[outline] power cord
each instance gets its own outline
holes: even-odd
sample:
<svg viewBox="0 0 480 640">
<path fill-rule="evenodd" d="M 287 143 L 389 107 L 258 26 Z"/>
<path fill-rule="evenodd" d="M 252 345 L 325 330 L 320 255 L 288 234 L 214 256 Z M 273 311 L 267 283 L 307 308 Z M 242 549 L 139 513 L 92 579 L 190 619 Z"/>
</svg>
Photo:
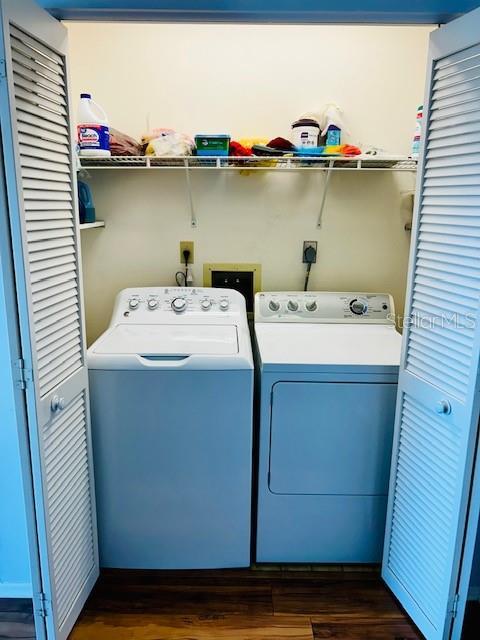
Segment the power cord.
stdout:
<svg viewBox="0 0 480 640">
<path fill-rule="evenodd" d="M 309 278 L 312 264 L 316 262 L 317 252 L 316 248 L 310 245 L 304 251 L 304 263 L 306 263 L 306 271 L 304 287 L 304 291 L 308 291 Z"/>
<path fill-rule="evenodd" d="M 190 250 L 186 248 L 183 252 L 183 256 L 185 263 L 185 271 L 179 271 L 175 274 L 175 278 L 176 282 L 179 287 L 186 287 L 189 280 L 189 272 L 188 268 L 190 255 Z"/>
</svg>

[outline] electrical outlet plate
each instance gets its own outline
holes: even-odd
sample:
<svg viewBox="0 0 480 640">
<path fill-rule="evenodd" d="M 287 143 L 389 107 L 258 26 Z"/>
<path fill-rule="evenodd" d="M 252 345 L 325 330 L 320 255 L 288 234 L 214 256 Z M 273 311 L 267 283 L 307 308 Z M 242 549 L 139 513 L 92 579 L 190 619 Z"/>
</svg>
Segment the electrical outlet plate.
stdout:
<svg viewBox="0 0 480 640">
<path fill-rule="evenodd" d="M 316 254 L 317 256 L 317 241 L 304 241 L 303 243 L 302 256 L 302 262 L 307 264 L 307 260 L 305 258 L 305 252 L 307 248 L 312 247 L 315 249 Z M 316 256 L 314 262 L 312 263 L 316 263 Z"/>
<path fill-rule="evenodd" d="M 206 287 L 211 287 L 212 283 L 212 271 L 228 271 L 232 272 L 236 271 L 245 272 L 253 272 L 254 293 L 261 291 L 261 264 L 255 263 L 204 263 L 203 268 L 203 285 Z"/>
<path fill-rule="evenodd" d="M 203 267 L 203 283 L 204 287 L 220 286 L 214 283 L 218 281 L 219 274 L 225 276 L 227 280 L 232 280 L 231 288 L 236 289 L 243 293 L 247 300 L 247 311 L 250 318 L 253 313 L 253 305 L 254 295 L 261 290 L 261 265 L 257 263 L 205 263 Z M 242 291 L 242 285 L 245 286 L 245 277 L 239 278 L 238 287 L 235 283 L 235 273 L 242 274 L 251 274 L 250 286 L 248 292 Z"/>
<path fill-rule="evenodd" d="M 194 264 L 194 242 L 192 241 L 180 241 L 180 249 L 179 253 L 180 259 L 180 263 L 182 264 L 186 263 L 184 258 L 183 253 L 184 250 L 190 250 L 189 264 Z"/>
</svg>

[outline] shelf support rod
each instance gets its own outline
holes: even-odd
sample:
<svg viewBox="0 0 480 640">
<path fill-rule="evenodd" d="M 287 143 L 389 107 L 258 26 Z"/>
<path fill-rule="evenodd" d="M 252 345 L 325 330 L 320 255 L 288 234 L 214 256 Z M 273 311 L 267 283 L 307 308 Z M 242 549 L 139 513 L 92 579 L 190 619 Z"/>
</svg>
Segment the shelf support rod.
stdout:
<svg viewBox="0 0 480 640">
<path fill-rule="evenodd" d="M 198 224 L 194 206 L 191 184 L 190 168 L 187 156 L 184 159 L 185 172 L 187 191 L 190 211 L 191 221 L 191 227 L 196 228 Z"/>
<path fill-rule="evenodd" d="M 324 183 L 322 196 L 319 213 L 317 221 L 317 228 L 321 228 L 324 209 L 325 207 L 328 189 L 332 173 L 332 169 L 334 165 L 334 160 L 331 159 L 329 162 L 328 169 L 326 170 L 326 174 Z"/>
</svg>

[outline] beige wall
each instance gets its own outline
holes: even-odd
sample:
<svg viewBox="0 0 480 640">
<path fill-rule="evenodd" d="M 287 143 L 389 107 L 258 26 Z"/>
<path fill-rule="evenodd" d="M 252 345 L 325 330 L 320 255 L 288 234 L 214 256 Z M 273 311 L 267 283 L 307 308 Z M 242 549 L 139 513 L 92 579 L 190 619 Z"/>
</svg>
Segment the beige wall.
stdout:
<svg viewBox="0 0 480 640">
<path fill-rule="evenodd" d="M 429 27 L 386 27 L 70 24 L 71 83 L 75 102 L 80 91 L 90 91 L 108 113 L 112 126 L 139 137 L 147 126 L 165 126 L 188 132 L 231 132 L 234 137 L 289 135 L 289 124 L 305 111 L 317 109 L 327 101 L 335 101 L 344 108 L 351 142 L 380 147 L 394 153 L 409 153 L 416 108 L 422 101 Z M 316 229 L 323 174 L 273 174 L 193 173 L 192 186 L 200 226 L 191 230 L 183 172 L 139 171 L 91 171 L 91 180 L 98 217 L 106 221 L 107 229 L 81 232 L 89 341 L 106 328 L 115 294 L 125 286 L 172 284 L 178 265 L 178 241 L 195 240 L 194 276 L 200 285 L 203 262 L 262 262 L 264 289 L 300 289 L 303 283 L 302 240 L 319 240 L 319 257 L 311 276 L 311 289 L 392 291 L 399 311 L 403 308 L 409 237 L 404 228 L 403 194 L 413 188 L 414 177 L 387 172 L 378 174 L 333 175 L 322 230 Z"/>
</svg>

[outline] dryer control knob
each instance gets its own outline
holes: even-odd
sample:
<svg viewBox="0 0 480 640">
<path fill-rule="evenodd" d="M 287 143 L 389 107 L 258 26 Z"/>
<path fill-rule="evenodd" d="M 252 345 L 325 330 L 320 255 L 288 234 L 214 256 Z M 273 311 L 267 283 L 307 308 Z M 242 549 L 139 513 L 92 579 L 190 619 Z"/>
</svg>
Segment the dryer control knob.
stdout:
<svg viewBox="0 0 480 640">
<path fill-rule="evenodd" d="M 289 311 L 295 312 L 298 311 L 299 305 L 297 304 L 299 303 L 294 300 L 290 300 L 287 306 Z"/>
<path fill-rule="evenodd" d="M 222 311 L 227 311 L 229 308 L 229 300 L 227 299 L 223 299 L 219 301 L 219 306 Z"/>
<path fill-rule="evenodd" d="M 355 299 L 350 302 L 350 309 L 354 314 L 359 315 L 364 315 L 367 311 L 368 310 L 367 303 L 363 300 L 359 299 Z"/>
<path fill-rule="evenodd" d="M 279 311 L 280 307 L 280 303 L 275 300 L 271 300 L 269 303 L 269 308 L 270 310 L 275 312 Z"/>
<path fill-rule="evenodd" d="M 212 304 L 210 299 L 203 299 L 201 302 L 201 306 L 202 310 L 208 311 L 211 307 Z"/>
<path fill-rule="evenodd" d="M 177 313 L 184 312 L 187 306 L 186 300 L 183 298 L 176 298 L 172 300 L 171 305 L 172 309 Z"/>
<path fill-rule="evenodd" d="M 310 312 L 314 312 L 317 308 L 317 304 L 315 300 L 311 300 L 313 301 L 310 301 L 305 304 L 306 310 Z"/>
<path fill-rule="evenodd" d="M 133 310 L 138 308 L 139 304 L 139 300 L 137 298 L 133 298 L 128 301 L 129 308 Z"/>
<path fill-rule="evenodd" d="M 149 299 L 147 305 L 149 310 L 155 310 L 158 306 L 158 300 L 154 299 Z"/>
</svg>

